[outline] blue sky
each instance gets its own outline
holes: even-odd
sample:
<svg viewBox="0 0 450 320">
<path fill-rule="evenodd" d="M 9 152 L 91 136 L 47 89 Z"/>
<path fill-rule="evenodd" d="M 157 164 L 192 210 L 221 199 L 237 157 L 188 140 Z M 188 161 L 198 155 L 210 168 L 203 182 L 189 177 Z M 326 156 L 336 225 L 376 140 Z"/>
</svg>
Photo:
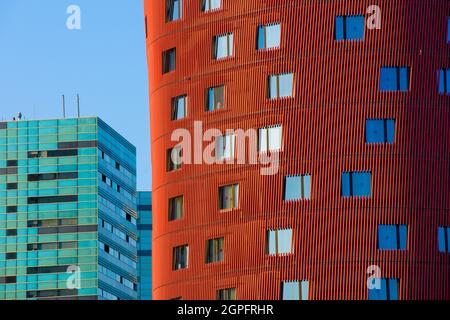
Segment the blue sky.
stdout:
<svg viewBox="0 0 450 320">
<path fill-rule="evenodd" d="M 0 119 L 10 119 L 20 110 L 27 119 L 38 118 L 56 118 L 62 116 L 61 105 L 61 95 L 66 94 L 66 116 L 76 116 L 76 93 L 80 94 L 82 116 L 98 115 L 137 147 L 138 155 L 138 189 L 150 191 L 151 185 L 148 98 L 148 87 L 143 10 L 143 0 L 0 0 Z M 81 30 L 69 30 L 66 26 L 66 21 L 69 16 L 66 12 L 69 5 L 78 5 L 81 10 Z"/>
</svg>

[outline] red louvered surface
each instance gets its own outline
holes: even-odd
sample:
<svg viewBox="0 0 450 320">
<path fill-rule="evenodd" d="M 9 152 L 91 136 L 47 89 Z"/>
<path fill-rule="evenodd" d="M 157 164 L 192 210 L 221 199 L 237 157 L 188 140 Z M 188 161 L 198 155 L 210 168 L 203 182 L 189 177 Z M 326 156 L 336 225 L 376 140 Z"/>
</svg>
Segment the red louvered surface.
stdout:
<svg viewBox="0 0 450 320">
<path fill-rule="evenodd" d="M 280 299 L 281 280 L 309 280 L 311 299 L 368 299 L 366 268 L 378 264 L 383 278 L 400 278 L 399 299 L 450 299 L 450 254 L 438 253 L 437 226 L 450 225 L 450 95 L 438 95 L 438 69 L 450 67 L 450 46 L 447 42 L 448 17 L 450 13 L 450 1 L 444 0 L 341 0 L 319 1 L 269 0 L 222 0 L 222 10 L 210 13 L 200 12 L 200 0 L 183 0 L 183 18 L 179 21 L 165 23 L 165 0 L 145 0 L 148 29 L 147 44 L 150 86 L 151 133 L 153 174 L 153 291 L 155 299 L 215 299 L 217 289 L 236 287 L 237 299 Z M 193 121 L 203 121 L 203 129 L 254 128 L 283 124 L 283 148 L 279 174 L 261 177 L 259 165 L 183 165 L 180 171 L 166 173 L 166 151 L 177 143 L 169 141 L 172 131 L 177 128 L 193 129 Z M 335 42 L 334 37 L 335 15 L 365 14 L 369 5 L 378 5 L 382 11 L 382 30 L 365 30 L 364 41 Z M 343 171 L 372 171 L 371 198 L 341 198 L 341 175 Z M 407 251 L 377 251 L 377 228 L 379 224 L 408 224 Z M 379 90 L 380 69 L 384 66 L 411 66 L 410 92 L 384 93 Z M 365 122 L 366 118 L 392 118 L 396 119 L 394 144 L 372 145 L 365 144 Z M 311 174 L 311 200 L 287 203 L 282 200 L 283 177 L 291 174 Z M 265 253 L 266 229 L 293 228 L 293 255 L 270 258 Z M 294 71 L 294 99 L 267 100 L 267 75 Z M 281 21 L 281 49 L 262 52 L 256 51 L 256 32 L 258 25 Z M 234 33 L 234 57 L 223 61 L 212 60 L 212 36 L 229 32 Z M 218 188 L 239 182 L 239 209 L 223 212 L 218 211 Z M 205 88 L 225 84 L 225 109 L 213 112 L 205 112 Z M 224 236 L 224 262 L 205 265 L 206 240 Z M 170 121 L 171 98 L 183 94 L 188 96 L 188 117 L 178 121 Z M 189 267 L 184 270 L 172 271 L 173 247 L 189 244 Z M 184 219 L 168 222 L 168 198 L 184 194 Z M 176 71 L 162 76 L 162 52 L 176 47 Z"/>
</svg>

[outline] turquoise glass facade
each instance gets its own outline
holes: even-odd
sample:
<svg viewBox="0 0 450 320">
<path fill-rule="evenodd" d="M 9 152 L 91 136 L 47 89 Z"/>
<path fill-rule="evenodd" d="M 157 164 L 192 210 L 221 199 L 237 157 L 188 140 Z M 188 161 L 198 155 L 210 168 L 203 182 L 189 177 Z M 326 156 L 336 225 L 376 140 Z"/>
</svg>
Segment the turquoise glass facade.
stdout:
<svg viewBox="0 0 450 320">
<path fill-rule="evenodd" d="M 0 299 L 137 299 L 136 152 L 135 147 L 97 117 L 83 118 L 0 122 Z"/>
<path fill-rule="evenodd" d="M 139 236 L 138 249 L 138 270 L 139 274 L 138 291 L 138 299 L 143 300 L 152 300 L 152 196 L 151 192 L 138 192 L 137 203 L 138 217 L 138 232 Z"/>
</svg>

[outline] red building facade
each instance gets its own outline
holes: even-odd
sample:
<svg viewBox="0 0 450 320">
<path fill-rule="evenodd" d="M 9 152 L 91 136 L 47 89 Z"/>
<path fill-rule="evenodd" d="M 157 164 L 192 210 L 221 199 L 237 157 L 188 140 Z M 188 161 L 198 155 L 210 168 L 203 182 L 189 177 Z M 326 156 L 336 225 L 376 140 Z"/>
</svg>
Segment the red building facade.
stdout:
<svg viewBox="0 0 450 320">
<path fill-rule="evenodd" d="M 381 279 L 380 299 L 450 299 L 450 240 L 450 51 L 449 30 L 450 2 L 446 0 L 355 0 L 351 1 L 235 0 L 145 0 L 150 90 L 150 105 L 153 178 L 153 294 L 155 299 L 211 299 L 222 298 L 255 299 L 305 298 L 310 299 L 371 299 L 368 279 L 371 275 Z M 258 130 L 258 149 L 270 149 L 279 156 L 279 171 L 273 175 L 261 175 L 261 164 L 182 164 L 179 168 L 168 165 L 168 152 L 178 143 L 170 138 L 175 129 L 184 128 L 194 135 L 194 121 L 201 121 L 203 128 Z M 279 128 L 276 133 L 264 135 L 262 128 Z M 262 147 L 261 137 L 267 138 L 267 147 Z M 222 88 L 211 93 L 210 88 Z"/>
</svg>

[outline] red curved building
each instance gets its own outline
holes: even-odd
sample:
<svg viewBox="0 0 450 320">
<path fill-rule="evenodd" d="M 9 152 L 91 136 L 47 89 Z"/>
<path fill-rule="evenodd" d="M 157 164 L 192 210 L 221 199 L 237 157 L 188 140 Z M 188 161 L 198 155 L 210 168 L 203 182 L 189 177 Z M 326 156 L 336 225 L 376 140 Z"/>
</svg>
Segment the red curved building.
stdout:
<svg viewBox="0 0 450 320">
<path fill-rule="evenodd" d="M 151 134 L 153 173 L 153 295 L 158 299 L 450 299 L 450 25 L 450 2 L 446 0 L 332 0 L 328 1 L 260 0 L 145 0 L 150 91 Z M 279 159 L 276 174 L 262 175 L 262 163 L 208 164 L 204 162 L 178 165 L 170 156 L 173 147 L 179 143 L 170 137 L 176 129 L 186 129 L 193 135 L 200 122 L 203 130 L 253 129 L 257 136 L 258 160 L 264 154 Z M 225 136 L 218 144 L 222 155 L 235 157 L 234 136 Z M 197 143 L 198 138 L 191 145 L 204 150 L 210 142 Z"/>
</svg>

